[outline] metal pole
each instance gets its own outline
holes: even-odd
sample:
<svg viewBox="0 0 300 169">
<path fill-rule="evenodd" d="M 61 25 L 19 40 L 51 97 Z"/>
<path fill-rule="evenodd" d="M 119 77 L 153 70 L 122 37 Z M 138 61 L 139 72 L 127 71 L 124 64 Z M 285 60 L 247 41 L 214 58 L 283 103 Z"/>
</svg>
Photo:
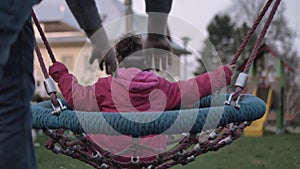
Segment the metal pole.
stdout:
<svg viewBox="0 0 300 169">
<path fill-rule="evenodd" d="M 284 132 L 284 124 L 283 126 L 284 120 L 284 92 L 285 82 L 284 71 L 284 67 L 280 59 L 278 57 L 276 61 L 277 63 L 277 74 L 279 78 L 280 76 L 280 91 L 279 89 L 280 95 L 280 99 L 279 108 L 276 112 L 276 134 L 283 134 Z"/>
<path fill-rule="evenodd" d="M 184 62 L 184 74 L 183 79 L 185 80 L 189 77 L 187 75 L 188 71 L 187 68 L 188 70 L 187 61 L 187 54 L 183 54 L 185 55 Z M 182 39 L 184 47 L 184 51 L 188 50 L 187 49 L 187 45 L 190 40 L 190 38 L 188 37 L 183 37 Z"/>
<path fill-rule="evenodd" d="M 133 14 L 132 5 L 132 0 L 125 0 L 125 7 L 126 11 L 125 9 L 126 23 L 125 22 L 126 26 L 126 32 L 130 32 L 132 29 L 132 17 L 131 15 Z"/>
</svg>

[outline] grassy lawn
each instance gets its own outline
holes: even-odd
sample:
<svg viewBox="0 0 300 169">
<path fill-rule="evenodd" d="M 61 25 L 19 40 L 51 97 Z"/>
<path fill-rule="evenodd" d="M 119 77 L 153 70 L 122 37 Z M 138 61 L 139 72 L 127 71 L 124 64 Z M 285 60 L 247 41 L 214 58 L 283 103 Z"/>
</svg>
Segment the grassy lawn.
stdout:
<svg viewBox="0 0 300 169">
<path fill-rule="evenodd" d="M 300 169 L 300 135 L 292 134 L 279 135 L 268 134 L 262 137 L 243 137 L 224 148 L 216 152 L 211 152 L 197 158 L 197 160 L 185 166 L 176 166 L 175 169 L 199 169 L 197 168 L 206 169 Z M 61 155 L 57 155 L 45 149 L 43 145 L 47 139 L 43 136 L 39 136 L 38 141 L 42 146 L 36 148 L 37 161 L 38 169 L 91 169 L 93 168 L 79 161 Z"/>
<path fill-rule="evenodd" d="M 51 151 L 50 151 L 43 147 L 48 138 L 45 136 L 38 136 L 38 140 L 37 138 L 36 142 L 40 143 L 41 146 L 35 148 L 37 160 L 37 168 L 40 169 L 92 169 L 94 168 L 78 160 L 73 159 L 70 157 L 59 154 L 55 154 Z"/>
</svg>

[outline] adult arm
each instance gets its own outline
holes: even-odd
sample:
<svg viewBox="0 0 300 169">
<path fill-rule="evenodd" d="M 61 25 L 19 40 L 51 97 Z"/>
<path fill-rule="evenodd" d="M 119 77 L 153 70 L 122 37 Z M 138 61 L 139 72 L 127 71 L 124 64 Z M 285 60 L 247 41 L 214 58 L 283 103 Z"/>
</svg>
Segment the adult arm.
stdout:
<svg viewBox="0 0 300 169">
<path fill-rule="evenodd" d="M 83 29 L 91 41 L 93 46 L 92 53 L 89 61 L 91 65 L 95 60 L 98 60 L 99 66 L 102 71 L 105 63 L 106 73 L 109 74 L 113 73 L 116 69 L 117 64 L 115 58 L 115 54 L 113 50 L 111 50 L 111 46 L 109 45 L 109 41 L 106 32 L 103 27 L 101 18 L 96 5 L 95 0 L 66 0 L 69 7 L 81 28 Z"/>
<path fill-rule="evenodd" d="M 147 13 L 152 12 L 156 12 L 168 14 L 170 11 L 172 7 L 172 1 L 174 0 L 145 0 L 146 7 L 146 11 Z"/>
<path fill-rule="evenodd" d="M 152 69 L 152 57 L 154 54 L 154 65 L 156 69 L 160 69 L 160 65 L 162 65 L 162 69 L 166 69 L 167 64 L 171 65 L 171 53 L 170 55 L 171 48 L 170 43 L 167 37 L 167 23 L 168 15 L 171 9 L 172 5 L 172 0 L 145 0 L 146 6 L 146 11 L 148 15 L 148 32 L 147 37 L 144 43 L 144 49 L 149 49 L 145 51 L 146 62 L 148 67 Z"/>
</svg>

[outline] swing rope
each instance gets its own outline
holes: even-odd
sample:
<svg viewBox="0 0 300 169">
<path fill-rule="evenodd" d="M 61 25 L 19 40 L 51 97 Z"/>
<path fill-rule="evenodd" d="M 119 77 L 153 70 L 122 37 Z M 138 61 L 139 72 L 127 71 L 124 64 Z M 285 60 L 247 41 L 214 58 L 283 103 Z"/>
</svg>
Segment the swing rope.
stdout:
<svg viewBox="0 0 300 169">
<path fill-rule="evenodd" d="M 49 73 L 48 75 L 47 70 L 43 59 L 42 56 L 40 49 L 38 46 L 37 42 L 36 41 L 35 39 L 35 44 L 34 48 L 38 59 L 39 63 L 41 66 L 40 66 L 42 70 L 42 72 L 44 76 L 45 79 L 49 78 Z"/>
<path fill-rule="evenodd" d="M 42 28 L 34 11 L 32 11 L 32 17 L 36 26 L 41 37 L 47 50 L 47 51 L 52 62 L 52 63 L 56 62 L 56 60 L 52 50 L 48 41 Z M 47 71 L 46 72 L 47 74 Z"/>
<path fill-rule="evenodd" d="M 76 117 L 76 113 L 66 110 L 59 116 L 49 116 L 49 103 L 36 104 L 32 106 L 34 114 L 34 122 L 41 122 L 33 125 L 34 127 L 44 129 L 44 133 L 50 138 L 45 147 L 56 153 L 61 153 L 85 162 L 96 168 L 141 168 L 146 167 L 150 169 L 153 168 L 162 169 L 171 167 L 178 164 L 184 165 L 195 160 L 196 157 L 210 151 L 215 151 L 229 144 L 234 140 L 240 137 L 244 128 L 250 124 L 249 122 L 261 117 L 264 113 L 265 105 L 256 101 L 260 102 L 258 98 L 254 98 L 255 102 L 263 107 L 259 108 L 254 104 L 244 104 L 250 97 L 244 97 L 240 93 L 247 81 L 247 74 L 251 65 L 255 59 L 258 51 L 281 0 L 276 0 L 271 12 L 255 44 L 242 75 L 242 78 L 238 78 L 236 84 L 236 91 L 228 97 L 227 104 L 230 103 L 232 98 L 236 98 L 236 106 L 239 102 L 240 105 L 234 108 L 230 105 L 225 105 L 224 113 L 229 112 L 227 108 L 232 108 L 240 114 L 250 113 L 251 115 L 245 119 L 236 119 L 236 115 L 224 115 L 224 119 L 232 118 L 235 120 L 222 122 L 213 129 L 202 131 L 203 127 L 203 122 L 199 122 L 201 127 L 194 127 L 188 131 L 177 131 L 173 133 L 187 132 L 189 134 L 182 138 L 176 148 L 170 150 L 156 155 L 156 160 L 148 161 L 144 161 L 136 156 L 131 157 L 128 161 L 124 162 L 119 160 L 120 156 L 111 153 L 105 150 L 92 141 L 85 133 L 84 129 L 80 128 L 82 124 L 76 125 L 69 121 L 71 116 Z M 230 64 L 235 64 L 245 47 L 273 1 L 274 0 L 268 0 L 258 17 L 246 36 Z M 158 134 L 156 125 L 153 125 L 153 131 L 143 133 L 143 130 L 138 130 L 139 126 L 135 124 L 129 124 L 132 128 L 122 132 L 137 137 L 152 134 Z M 49 55 L 53 63 L 56 61 L 50 46 L 34 12 L 32 16 L 35 23 L 47 49 Z M 45 64 L 41 63 L 42 57 L 37 45 L 35 46 L 42 70 L 46 79 L 50 79 L 46 69 Z M 65 129 L 72 130 L 78 139 L 75 141 L 64 135 Z M 124 122 L 118 121 L 116 125 L 122 128 Z M 67 127 L 61 124 L 70 124 L 78 128 Z M 217 107 L 209 107 L 208 111 L 214 111 Z M 244 111 L 244 107 L 250 108 L 248 106 L 255 108 Z M 61 123 L 62 117 L 66 117 L 65 123 Z M 100 131 L 93 132 L 104 132 L 100 126 Z M 40 110 L 43 110 L 43 114 L 39 114 Z M 199 111 L 203 111 L 204 109 L 200 107 Z M 144 113 L 145 116 L 152 113 Z M 257 113 L 254 118 L 253 112 Z M 58 129 L 53 131 L 47 129 Z M 145 125 L 141 127 L 145 130 Z M 209 100 L 204 98 L 202 101 Z M 52 122 L 49 127 L 49 122 Z M 209 106 L 211 105 L 209 101 Z M 88 113 L 83 113 L 87 115 Z"/>
<path fill-rule="evenodd" d="M 55 85 L 52 79 L 50 78 L 43 59 L 40 49 L 36 40 L 35 38 L 34 50 L 35 49 L 38 59 L 43 74 L 45 79 L 44 84 L 46 91 L 50 98 L 53 110 L 51 114 L 55 115 L 59 115 L 61 111 L 65 110 L 67 108 L 61 103 L 60 99 L 58 99 L 56 94 L 57 92 Z M 33 10 L 32 12 L 32 17 L 43 41 L 52 62 L 52 63 L 56 62 L 56 60 L 53 53 L 51 48 L 44 33 L 34 12 Z"/>
<path fill-rule="evenodd" d="M 45 78 L 44 85 L 46 89 L 46 91 L 50 98 L 51 102 L 51 104 L 53 109 L 54 110 L 50 113 L 54 115 L 59 115 L 61 111 L 65 110 L 66 108 L 66 107 L 62 105 L 61 101 L 57 98 L 56 91 L 56 89 L 54 83 L 50 78 L 48 73 L 47 72 L 45 64 L 43 60 L 41 52 L 35 39 L 34 49 L 35 48 L 36 53 L 38 57 L 38 60 L 40 64 L 44 77 Z"/>
<path fill-rule="evenodd" d="M 276 0 L 275 4 L 273 6 L 269 16 L 268 17 L 266 22 L 257 40 L 249 58 L 243 71 L 244 73 L 248 73 L 248 72 L 256 57 L 258 53 L 266 34 L 269 27 L 277 10 L 279 5 L 281 1 L 282 0 Z"/>
<path fill-rule="evenodd" d="M 250 68 L 258 54 L 260 48 L 264 39 L 268 29 L 271 24 L 271 23 L 281 1 L 282 0 L 276 0 L 267 19 L 265 24 L 262 29 L 258 38 L 255 43 L 255 44 L 248 59 L 245 67 L 243 71 L 239 75 L 236 81 L 235 85 L 235 89 L 231 96 L 226 103 L 226 104 L 230 104 L 231 100 L 232 99 L 236 99 L 237 101 L 238 102 L 239 100 L 238 96 L 239 96 L 246 84 L 248 79 L 248 73 L 250 69 Z M 253 34 L 258 25 L 257 23 L 261 21 L 267 10 L 264 9 L 270 8 L 269 7 L 272 0 L 269 0 L 266 4 L 264 8 L 256 21 L 252 27 L 249 31 L 246 37 L 242 43 L 234 58 L 231 63 L 231 64 L 235 64 L 242 51 L 242 50 L 239 49 L 244 49 L 249 40 Z M 236 104 L 236 107 L 239 107 L 238 103 Z"/>
<path fill-rule="evenodd" d="M 273 1 L 274 0 L 268 0 L 264 7 L 263 6 L 263 10 L 260 13 L 255 22 L 252 26 L 250 30 L 248 32 L 240 46 L 234 56 L 230 64 L 236 64 L 237 61 L 245 48 L 248 43 L 250 39 L 254 33 L 256 29 L 266 13 L 270 6 Z"/>
</svg>

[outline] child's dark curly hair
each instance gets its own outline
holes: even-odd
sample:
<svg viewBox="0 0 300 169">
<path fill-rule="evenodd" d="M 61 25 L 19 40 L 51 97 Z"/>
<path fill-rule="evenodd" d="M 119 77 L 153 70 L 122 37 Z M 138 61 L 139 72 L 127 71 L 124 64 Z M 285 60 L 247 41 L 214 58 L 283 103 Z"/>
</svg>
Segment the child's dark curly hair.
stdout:
<svg viewBox="0 0 300 169">
<path fill-rule="evenodd" d="M 117 58 L 120 64 L 126 57 L 127 57 L 132 54 L 138 51 L 141 51 L 143 47 L 142 44 L 141 35 L 140 35 L 129 33 L 122 37 L 120 41 L 116 44 L 115 48 L 117 56 Z"/>
</svg>

